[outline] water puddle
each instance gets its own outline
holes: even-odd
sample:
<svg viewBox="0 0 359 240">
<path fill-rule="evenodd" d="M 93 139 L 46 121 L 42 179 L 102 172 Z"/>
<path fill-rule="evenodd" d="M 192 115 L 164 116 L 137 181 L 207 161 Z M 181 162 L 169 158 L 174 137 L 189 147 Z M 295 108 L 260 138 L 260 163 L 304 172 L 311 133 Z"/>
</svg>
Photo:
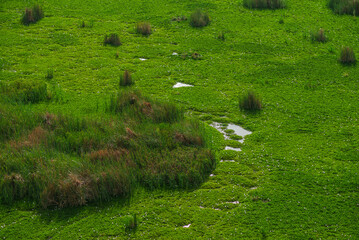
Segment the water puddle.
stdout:
<svg viewBox="0 0 359 240">
<path fill-rule="evenodd" d="M 186 84 L 178 82 L 173 86 L 173 88 L 188 87 L 193 87 L 193 85 Z"/>
<path fill-rule="evenodd" d="M 252 133 L 252 132 L 245 129 L 237 125 L 233 124 L 224 125 L 220 123 L 214 122 L 210 125 L 215 128 L 225 136 L 223 137 L 227 140 L 231 139 L 228 133 L 229 131 L 227 130 L 231 130 L 232 134 L 236 135 L 241 137 L 241 140 L 235 140 L 243 144 L 244 140 L 245 136 L 246 136 Z M 229 150 L 240 151 L 242 150 L 239 148 L 234 148 L 226 145 L 225 150 Z"/>
<path fill-rule="evenodd" d="M 228 146 L 227 147 L 226 145 L 225 150 L 230 150 L 239 151 L 243 151 L 239 148 L 235 148 Z"/>
<path fill-rule="evenodd" d="M 235 134 L 239 136 L 243 137 L 241 140 L 237 140 L 242 143 L 244 142 L 244 137 L 251 134 L 252 132 L 249 131 L 237 125 L 233 124 L 228 124 L 227 129 L 230 129 L 234 131 L 234 135 Z"/>
<path fill-rule="evenodd" d="M 220 160 L 220 162 L 235 162 L 235 160 Z"/>
</svg>

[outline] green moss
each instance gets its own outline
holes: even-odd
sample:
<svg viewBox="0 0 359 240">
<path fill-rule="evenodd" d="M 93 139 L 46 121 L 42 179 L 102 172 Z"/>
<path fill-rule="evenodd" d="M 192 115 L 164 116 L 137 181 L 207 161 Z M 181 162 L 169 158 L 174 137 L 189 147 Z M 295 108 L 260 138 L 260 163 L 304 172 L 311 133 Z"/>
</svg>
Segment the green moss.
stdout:
<svg viewBox="0 0 359 240">
<path fill-rule="evenodd" d="M 333 15 L 333 11 L 323 11 L 327 6 L 327 1 L 290 1 L 287 8 L 273 11 L 248 9 L 218 0 L 208 1 L 178 1 L 148 0 L 101 1 L 75 0 L 47 1 L 43 7 L 47 16 L 37 23 L 26 26 L 21 26 L 19 12 L 29 6 L 23 0 L 2 1 L 0 15 L 0 82 L 5 85 L 15 81 L 25 82 L 42 82 L 48 69 L 54 69 L 54 78 L 46 82 L 48 91 L 53 86 L 61 90 L 62 101 L 40 101 L 35 104 L 18 104 L 4 123 L 5 132 L 22 124 L 17 115 L 49 112 L 82 118 L 98 119 L 116 125 L 121 119 L 105 112 L 111 94 L 116 95 L 118 90 L 118 77 L 127 69 L 136 77 L 135 89 L 158 100 L 175 102 L 187 111 L 194 111 L 214 116 L 212 121 L 237 123 L 254 132 L 246 138 L 240 152 L 232 152 L 235 162 L 219 163 L 224 145 L 223 136 L 211 127 L 204 127 L 210 134 L 204 144 L 216 148 L 218 160 L 213 177 L 206 178 L 204 182 L 219 184 L 222 188 L 204 189 L 199 186 L 190 191 L 162 189 L 152 190 L 137 187 L 130 198 L 117 198 L 107 204 L 100 200 L 83 207 L 46 211 L 40 210 L 29 200 L 16 202 L 9 205 L 0 205 L 1 228 L 0 237 L 10 239 L 103 239 L 110 238 L 159 239 L 262 239 L 355 239 L 358 227 L 357 215 L 354 210 L 359 197 L 356 190 L 358 167 L 356 149 L 359 141 L 358 126 L 358 83 L 359 69 L 357 65 L 345 66 L 338 63 L 341 46 L 351 46 L 354 53 L 358 52 L 356 17 Z M 43 159 L 58 159 L 55 165 L 62 169 L 70 163 L 72 168 L 81 168 L 79 153 L 67 154 L 44 150 L 35 150 L 22 159 L 24 163 L 48 163 Z M 12 141 L 22 140 L 37 125 L 34 119 L 20 133 L 10 130 L 0 144 L 2 158 L 18 159 L 22 152 L 12 147 Z M 239 111 L 238 97 L 244 95 L 248 89 L 254 89 L 264 102 L 260 115 Z M 173 16 L 189 16 L 196 8 L 205 9 L 214 21 L 204 28 L 192 28 L 187 21 L 170 21 Z M 329 32 L 330 41 L 325 44 L 314 44 L 305 37 L 312 28 L 322 28 Z M 150 124 L 141 137 L 151 147 L 161 146 L 167 139 L 152 138 L 159 133 Z M 140 21 L 149 21 L 153 27 L 153 34 L 147 38 L 134 33 L 134 24 Z M 103 35 L 113 32 L 120 36 L 122 45 L 117 48 L 103 47 Z M 135 214 L 140 220 L 136 231 L 126 231 L 123 218 Z M 172 89 L 174 83 L 183 81 L 193 84 L 193 88 Z M 190 56 L 195 51 L 204 56 L 200 61 L 193 60 Z M 75 144 L 81 132 L 67 134 Z M 92 21 L 93 27 L 78 28 L 79 23 Z M 8 169 L 14 170 L 22 166 L 13 160 Z M 216 35 L 225 31 L 225 41 L 219 41 Z M 183 61 L 179 55 L 186 52 L 188 56 Z M 0 109 L 7 109 L 9 105 L 1 103 Z M 132 142 L 126 142 L 130 146 L 137 146 Z M 236 200 L 241 204 L 228 204 Z M 283 17 L 284 24 L 277 23 Z M 5 165 L 1 159 L 0 168 Z M 191 223 L 189 228 L 182 227 Z"/>
<path fill-rule="evenodd" d="M 233 134 L 229 136 L 231 138 L 229 139 L 235 140 L 239 140 L 243 139 L 243 137 L 238 135 Z"/>
<path fill-rule="evenodd" d="M 241 148 L 242 146 L 242 145 L 239 141 L 235 140 L 226 140 L 225 142 L 226 146 L 227 146 L 235 148 Z"/>
</svg>

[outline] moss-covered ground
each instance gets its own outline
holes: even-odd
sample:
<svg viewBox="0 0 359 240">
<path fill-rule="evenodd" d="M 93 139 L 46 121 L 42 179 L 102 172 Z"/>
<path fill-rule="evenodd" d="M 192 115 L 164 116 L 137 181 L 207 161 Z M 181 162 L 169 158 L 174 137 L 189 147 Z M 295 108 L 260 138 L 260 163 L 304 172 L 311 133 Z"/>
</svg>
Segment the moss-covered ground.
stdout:
<svg viewBox="0 0 359 240">
<path fill-rule="evenodd" d="M 25 200 L 0 205 L 0 237 L 7 239 L 203 239 L 359 239 L 359 80 L 359 70 L 356 65 L 344 66 L 338 61 L 341 46 L 351 46 L 358 55 L 359 21 L 355 16 L 333 14 L 326 0 L 287 0 L 287 8 L 276 10 L 259 10 L 243 8 L 242 1 L 196 0 L 123 0 L 119 1 L 61 0 L 38 1 L 46 16 L 35 24 L 24 26 L 20 22 L 24 9 L 31 6 L 36 2 L 17 0 L 1 0 L 0 8 L 0 82 L 5 85 L 15 81 L 44 81 L 55 96 L 51 100 L 21 106 L 29 112 L 51 112 L 99 118 L 103 115 L 109 95 L 117 92 L 120 75 L 126 70 L 131 71 L 137 89 L 145 95 L 159 100 L 175 102 L 186 109 L 187 113 L 208 123 L 212 121 L 236 123 L 252 131 L 243 144 L 241 152 L 217 151 L 217 157 L 235 162 L 218 162 L 212 176 L 198 188 L 187 190 L 152 190 L 138 188 L 131 198 L 117 198 L 105 203 L 94 202 L 82 207 L 44 210 L 35 203 Z M 238 98 L 251 89 L 262 98 L 262 110 L 255 114 L 239 111 Z M 173 17 L 190 16 L 198 7 L 209 13 L 211 24 L 202 28 L 191 28 L 189 20 L 172 21 Z M 141 21 L 151 22 L 152 34 L 147 37 L 135 33 L 135 25 Z M 117 47 L 103 46 L 104 35 L 112 33 L 119 34 L 122 45 Z M 312 42 L 310 32 L 325 29 L 328 41 L 324 43 Z M 126 224 L 136 214 L 138 221 L 137 229 L 129 229 Z M 191 83 L 195 87 L 172 89 L 175 82 Z M 223 146 L 223 139 L 213 131 L 214 146 Z M 199 60 L 189 57 L 194 53 L 200 54 Z M 44 77 L 53 70 L 53 79 Z M 225 40 L 218 39 L 219 33 L 224 33 Z"/>
</svg>

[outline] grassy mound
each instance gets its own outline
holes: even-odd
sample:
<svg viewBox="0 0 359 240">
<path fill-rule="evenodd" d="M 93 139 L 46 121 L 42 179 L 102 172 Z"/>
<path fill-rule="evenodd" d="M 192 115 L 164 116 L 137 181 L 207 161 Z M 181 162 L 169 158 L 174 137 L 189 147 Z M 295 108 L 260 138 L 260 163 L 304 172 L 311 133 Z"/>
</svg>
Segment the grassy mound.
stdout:
<svg viewBox="0 0 359 240">
<path fill-rule="evenodd" d="M 150 23 L 146 22 L 138 22 L 136 25 L 136 32 L 139 34 L 141 34 L 145 36 L 149 36 L 152 32 Z"/>
<path fill-rule="evenodd" d="M 0 131 L 2 136 L 8 136 L 1 139 L 2 151 L 0 158 L 1 165 L 0 174 L 0 198 L 2 202 L 10 202 L 14 200 L 26 198 L 39 202 L 43 207 L 56 206 L 62 207 L 83 205 L 90 201 L 99 200 L 104 201 L 116 196 L 125 197 L 130 195 L 135 186 L 141 185 L 150 188 L 189 188 L 200 185 L 216 165 L 213 154 L 207 149 L 203 126 L 198 122 L 184 119 L 182 111 L 173 105 L 159 103 L 146 98 L 137 92 L 122 92 L 110 99 L 107 109 L 109 117 L 107 120 L 96 120 L 58 114 L 17 114 L 19 110 L 12 107 L 0 109 Z M 8 128 L 10 121 L 12 128 Z"/>
<path fill-rule="evenodd" d="M 200 9 L 197 9 L 196 11 L 191 14 L 190 19 L 190 25 L 193 27 L 202 27 L 206 26 L 210 24 L 210 19 L 208 13 L 204 12 Z"/>
<path fill-rule="evenodd" d="M 341 52 L 339 60 L 343 65 L 351 65 L 356 63 L 356 59 L 355 54 L 352 48 L 347 46 L 341 48 Z"/>
<path fill-rule="evenodd" d="M 286 6 L 285 0 L 244 0 L 243 3 L 244 6 L 248 8 L 267 9 L 276 9 L 285 8 Z"/>
<path fill-rule="evenodd" d="M 254 92 L 250 91 L 248 91 L 246 95 L 242 96 L 239 100 L 239 105 L 240 109 L 248 111 L 257 111 L 262 109 L 262 103 L 261 101 Z"/>
<path fill-rule="evenodd" d="M 22 18 L 21 21 L 22 24 L 25 25 L 29 25 L 33 23 L 35 23 L 43 18 L 44 18 L 44 13 L 41 6 L 37 5 L 35 5 L 31 8 L 26 8 Z"/>
<path fill-rule="evenodd" d="M 341 14 L 358 15 L 359 11 L 359 2 L 355 0 L 329 0 L 329 7 L 337 14 Z"/>
<path fill-rule="evenodd" d="M 109 35 L 105 35 L 104 41 L 104 45 L 119 46 L 121 45 L 121 42 L 119 36 L 117 35 L 119 34 L 113 33 Z"/>
<path fill-rule="evenodd" d="M 51 98 L 50 94 L 48 91 L 47 84 L 41 81 L 24 81 L 16 80 L 7 83 L 7 84 L 0 84 L 0 92 L 3 97 L 10 101 L 21 103 L 37 103 L 45 100 Z"/>
</svg>

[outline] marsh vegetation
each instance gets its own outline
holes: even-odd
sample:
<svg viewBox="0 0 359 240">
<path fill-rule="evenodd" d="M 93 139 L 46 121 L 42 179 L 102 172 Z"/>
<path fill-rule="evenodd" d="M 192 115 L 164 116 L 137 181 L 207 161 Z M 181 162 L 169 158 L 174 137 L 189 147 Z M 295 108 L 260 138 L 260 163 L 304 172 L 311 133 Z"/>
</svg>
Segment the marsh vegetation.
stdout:
<svg viewBox="0 0 359 240">
<path fill-rule="evenodd" d="M 358 226 L 356 206 L 358 197 L 358 151 L 359 87 L 357 79 L 359 73 L 355 55 L 358 51 L 357 1 L 335 0 L 272 1 L 250 0 L 235 2 L 214 0 L 204 1 L 126 0 L 122 1 L 54 0 L 39 2 L 39 7 L 33 7 L 33 1 L 0 1 L 0 239 L 105 239 L 109 238 L 130 239 L 209 239 L 356 239 Z M 243 138 L 232 126 L 240 126 L 252 133 Z M 210 126 L 217 122 L 220 132 Z"/>
</svg>

